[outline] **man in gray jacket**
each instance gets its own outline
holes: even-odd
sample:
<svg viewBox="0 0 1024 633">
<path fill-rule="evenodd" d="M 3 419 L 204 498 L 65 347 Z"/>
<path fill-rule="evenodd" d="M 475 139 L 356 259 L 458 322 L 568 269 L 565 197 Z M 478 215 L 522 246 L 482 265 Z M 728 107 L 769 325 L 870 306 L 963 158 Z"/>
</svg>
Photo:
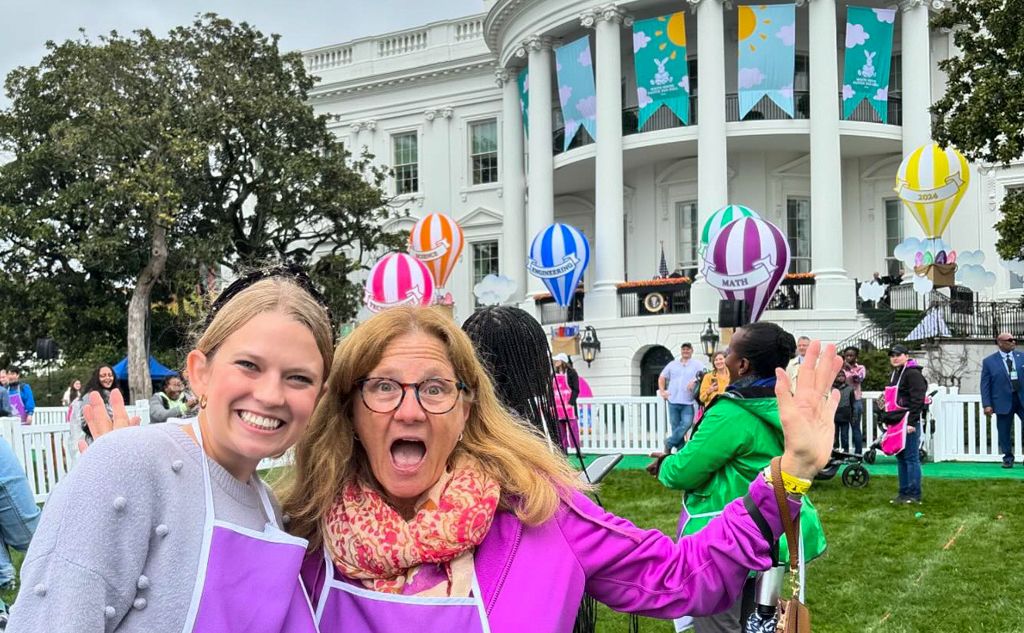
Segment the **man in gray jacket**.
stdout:
<svg viewBox="0 0 1024 633">
<path fill-rule="evenodd" d="M 184 384 L 181 378 L 175 375 L 165 379 L 162 390 L 154 394 L 150 400 L 150 423 L 162 423 L 171 418 L 188 418 L 194 416 L 197 403 L 194 398 L 188 399 L 184 392 Z"/>
</svg>

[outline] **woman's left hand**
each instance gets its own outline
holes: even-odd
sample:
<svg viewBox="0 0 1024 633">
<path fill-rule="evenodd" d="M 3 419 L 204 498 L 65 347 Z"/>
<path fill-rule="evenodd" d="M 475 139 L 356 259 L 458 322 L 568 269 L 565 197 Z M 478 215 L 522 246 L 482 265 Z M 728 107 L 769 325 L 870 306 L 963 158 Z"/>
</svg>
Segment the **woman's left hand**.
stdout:
<svg viewBox="0 0 1024 633">
<path fill-rule="evenodd" d="M 777 384 L 775 388 L 785 439 L 785 447 L 782 459 L 782 470 L 791 475 L 805 479 L 812 479 L 829 461 L 834 441 L 834 417 L 839 401 L 839 392 L 831 388 L 843 362 L 836 354 L 835 344 L 828 344 L 822 349 L 821 341 L 812 341 L 806 352 L 801 366 L 803 370 L 798 373 L 795 394 L 791 389 L 791 381 L 783 369 L 776 369 Z"/>
<path fill-rule="evenodd" d="M 111 431 L 130 426 L 137 426 L 141 423 L 139 416 L 128 416 L 124 403 L 123 397 L 118 389 L 112 389 L 109 398 L 109 402 L 113 415 L 113 420 L 107 413 L 106 408 L 99 393 L 95 391 L 89 392 L 87 401 L 83 405 L 83 414 L 94 440 Z M 87 442 L 83 439 L 78 442 L 79 453 L 84 453 L 88 446 Z"/>
</svg>

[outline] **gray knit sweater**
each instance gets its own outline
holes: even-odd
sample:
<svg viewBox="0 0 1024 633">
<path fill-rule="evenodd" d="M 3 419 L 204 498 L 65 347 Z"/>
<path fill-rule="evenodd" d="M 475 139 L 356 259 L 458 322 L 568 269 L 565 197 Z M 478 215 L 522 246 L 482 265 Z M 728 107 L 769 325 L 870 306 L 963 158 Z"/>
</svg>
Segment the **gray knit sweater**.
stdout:
<svg viewBox="0 0 1024 633">
<path fill-rule="evenodd" d="M 191 600 L 198 567 L 205 513 L 200 447 L 175 423 L 120 430 L 102 437 L 91 446 L 65 481 L 59 484 L 49 498 L 21 570 L 22 587 L 11 613 L 7 633 L 96 633 L 102 631 L 161 633 L 180 633 Z M 266 522 L 257 489 L 237 480 L 211 459 L 209 463 L 217 518 L 261 531 Z"/>
</svg>

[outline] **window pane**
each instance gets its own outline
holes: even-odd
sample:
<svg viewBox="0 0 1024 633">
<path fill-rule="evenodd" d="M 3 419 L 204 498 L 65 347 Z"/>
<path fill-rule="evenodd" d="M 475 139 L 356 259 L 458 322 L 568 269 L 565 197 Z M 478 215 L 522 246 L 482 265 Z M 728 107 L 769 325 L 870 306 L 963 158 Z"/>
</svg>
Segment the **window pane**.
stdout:
<svg viewBox="0 0 1024 633">
<path fill-rule="evenodd" d="M 676 203 L 676 214 L 678 237 L 677 251 L 678 267 L 691 277 L 694 273 L 698 264 L 698 229 L 697 206 L 696 201 L 682 201 Z"/>
<path fill-rule="evenodd" d="M 475 185 L 498 182 L 497 126 L 495 119 L 476 123 L 470 124 L 470 161 L 472 176 L 472 183 Z"/>
<path fill-rule="evenodd" d="M 418 138 L 416 132 L 398 134 L 393 137 L 393 147 L 394 155 L 393 168 L 395 173 L 396 187 L 396 194 L 414 193 L 418 191 Z"/>
<path fill-rule="evenodd" d="M 491 120 L 471 124 L 472 148 L 472 154 L 478 154 L 497 151 L 497 132 L 496 121 Z"/>
<path fill-rule="evenodd" d="M 806 198 L 787 198 L 787 230 L 791 253 L 790 273 L 805 273 L 810 272 L 812 267 L 811 254 L 811 232 L 810 201 Z"/>
<path fill-rule="evenodd" d="M 499 275 L 499 259 L 498 244 L 497 240 L 492 240 L 488 241 L 471 243 L 472 265 L 473 274 L 472 281 L 473 287 L 480 282 L 483 278 L 489 274 Z M 479 300 L 474 296 L 474 306 L 481 307 Z"/>
</svg>

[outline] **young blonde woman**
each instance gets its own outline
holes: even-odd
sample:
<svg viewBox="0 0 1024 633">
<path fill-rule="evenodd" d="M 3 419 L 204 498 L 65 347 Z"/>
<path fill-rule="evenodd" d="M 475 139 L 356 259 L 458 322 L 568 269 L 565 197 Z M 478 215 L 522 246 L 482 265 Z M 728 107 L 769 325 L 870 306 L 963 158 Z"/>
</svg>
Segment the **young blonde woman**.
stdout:
<svg viewBox="0 0 1024 633">
<path fill-rule="evenodd" d="M 255 471 L 260 460 L 283 453 L 304 433 L 329 371 L 333 343 L 328 312 L 304 275 L 286 269 L 255 273 L 234 283 L 215 301 L 208 323 L 186 361 L 194 390 L 200 398 L 199 416 L 188 425 L 164 424 L 124 429 L 98 437 L 69 476 L 50 496 L 21 570 L 23 583 L 8 630 L 29 633 L 57 631 L 271 633 L 313 633 L 312 612 L 299 582 L 299 570 L 308 543 L 282 532 L 280 516 Z M 111 427 L 100 394 L 93 393 L 85 415 L 94 429 Z M 129 425 L 119 392 L 110 396 L 116 427 Z"/>
<path fill-rule="evenodd" d="M 705 374 L 701 382 L 699 393 L 701 403 L 703 407 L 709 406 L 714 398 L 726 392 L 730 382 L 730 375 L 729 370 L 725 363 L 726 355 L 724 351 L 718 351 L 713 356 L 713 370 Z"/>
<path fill-rule="evenodd" d="M 770 486 L 760 476 L 747 487 L 748 501 L 737 499 L 697 535 L 677 542 L 656 530 L 643 530 L 599 508 L 580 491 L 582 487 L 565 459 L 551 451 L 545 439 L 502 407 L 468 336 L 448 316 L 435 309 L 392 308 L 361 324 L 338 348 L 325 394 L 296 450 L 292 484 L 282 497 L 292 533 L 312 543 L 303 571 L 320 633 L 368 631 L 569 633 L 584 591 L 616 610 L 663 618 L 720 612 L 736 600 L 749 572 L 770 567 L 770 547 L 781 532 L 781 511 Z M 779 371 L 779 411 L 785 433 L 783 479 L 808 480 L 829 460 L 833 438 L 832 416 L 837 402 L 829 387 L 841 363 L 831 346 L 821 354 L 817 345 L 811 347 L 796 396 L 792 396 L 784 372 Z M 797 515 L 802 498 L 794 492 L 784 510 Z"/>
</svg>

